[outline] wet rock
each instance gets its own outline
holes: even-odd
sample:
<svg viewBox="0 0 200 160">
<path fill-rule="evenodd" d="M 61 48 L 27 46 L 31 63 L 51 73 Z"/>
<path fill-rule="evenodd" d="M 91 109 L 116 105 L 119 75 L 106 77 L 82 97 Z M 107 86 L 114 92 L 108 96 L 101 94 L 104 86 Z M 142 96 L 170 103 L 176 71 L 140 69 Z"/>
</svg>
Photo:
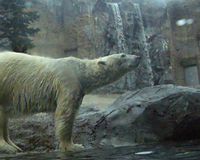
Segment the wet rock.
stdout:
<svg viewBox="0 0 200 160">
<path fill-rule="evenodd" d="M 51 114 L 42 113 L 18 119 L 14 118 L 10 120 L 10 127 L 9 125 L 10 132 L 10 136 L 12 141 L 24 151 L 47 151 L 53 149 L 58 148 L 58 141 L 55 135 L 54 118 L 54 114 Z"/>
<path fill-rule="evenodd" d="M 172 140 L 184 140 L 200 138 L 200 90 L 184 87 L 172 85 L 159 85 L 161 86 L 150 87 L 135 91 L 136 92 L 127 92 L 117 99 L 107 110 L 89 114 L 94 116 L 79 115 L 77 119 L 79 123 L 76 124 L 76 132 L 81 136 L 77 136 L 76 140 L 84 144 L 86 147 L 104 145 L 120 146 L 127 145 L 132 145 L 136 143 L 153 142 Z"/>
<path fill-rule="evenodd" d="M 200 116 L 200 106 L 199 108 L 200 100 L 200 90 L 185 87 L 170 85 L 163 85 L 159 86 L 146 88 L 133 92 L 129 92 L 124 94 L 120 97 L 105 111 L 105 115 L 113 111 L 113 113 L 108 116 L 107 120 L 108 126 L 107 125 L 106 135 L 112 139 L 115 138 L 118 142 L 135 143 L 133 142 L 139 143 L 153 141 L 176 140 L 183 140 L 195 138 L 200 138 L 200 122 L 199 124 Z"/>
<path fill-rule="evenodd" d="M 154 142 L 172 140 L 177 140 L 200 139 L 200 90 L 192 88 L 170 85 L 160 85 L 158 86 L 145 88 L 132 92 L 128 92 L 122 95 L 109 107 L 105 111 L 100 111 L 96 106 L 81 106 L 79 113 L 76 118 L 74 129 L 74 139 L 75 143 L 82 143 L 87 148 L 102 146 L 121 146 L 134 145 L 135 143 Z M 15 119 L 11 120 L 10 128 L 11 132 L 11 139 L 20 147 L 25 151 L 32 150 L 48 150 L 58 148 L 58 140 L 55 136 L 54 119 L 54 114 L 37 114 L 37 115 L 23 119 Z"/>
<path fill-rule="evenodd" d="M 172 75 L 169 71 L 165 71 L 161 78 L 160 77 L 159 83 L 160 85 L 165 84 L 175 84 L 174 79 Z"/>
<path fill-rule="evenodd" d="M 12 141 L 24 151 L 45 151 L 54 150 L 59 148 L 59 143 L 58 139 L 55 135 L 55 124 L 54 113 L 40 113 L 38 114 L 21 118 L 11 118 L 9 127 L 10 133 L 10 137 Z M 77 136 L 80 139 L 81 136 L 82 140 L 86 139 L 82 135 L 86 136 L 86 131 L 85 133 L 82 129 L 86 125 L 90 126 L 86 122 L 88 118 L 90 118 L 89 122 L 90 125 L 95 124 L 96 121 L 104 115 L 100 113 L 100 116 L 94 116 L 100 111 L 97 107 L 93 106 L 88 106 L 82 105 L 79 111 L 78 115 L 79 119 L 76 119 L 75 126 L 75 133 L 74 137 L 76 141 Z M 93 135 L 92 136 L 90 131 L 89 129 L 89 134 L 86 141 L 83 143 L 87 144 L 87 140 L 92 139 Z M 80 124 L 81 126 L 80 128 L 76 128 L 77 124 Z M 92 142 L 94 141 L 93 139 Z"/>
</svg>

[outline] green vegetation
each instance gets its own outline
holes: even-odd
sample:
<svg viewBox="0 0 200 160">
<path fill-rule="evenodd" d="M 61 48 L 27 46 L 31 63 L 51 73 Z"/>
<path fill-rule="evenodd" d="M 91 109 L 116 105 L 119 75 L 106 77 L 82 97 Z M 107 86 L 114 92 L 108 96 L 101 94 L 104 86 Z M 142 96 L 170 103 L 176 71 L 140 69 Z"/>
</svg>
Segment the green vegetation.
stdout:
<svg viewBox="0 0 200 160">
<path fill-rule="evenodd" d="M 18 52 L 27 52 L 27 50 L 32 48 L 35 46 L 31 43 L 31 39 L 29 39 L 29 36 L 34 36 L 39 30 L 39 28 L 33 28 L 29 27 L 31 23 L 39 19 L 39 15 L 34 11 L 28 11 L 26 7 L 27 3 L 29 5 L 32 3 L 25 1 L 27 0 L 0 0 L 0 44 L 1 46 L 5 46 L 4 42 L 7 40 L 9 41 L 10 47 L 13 51 Z"/>
</svg>

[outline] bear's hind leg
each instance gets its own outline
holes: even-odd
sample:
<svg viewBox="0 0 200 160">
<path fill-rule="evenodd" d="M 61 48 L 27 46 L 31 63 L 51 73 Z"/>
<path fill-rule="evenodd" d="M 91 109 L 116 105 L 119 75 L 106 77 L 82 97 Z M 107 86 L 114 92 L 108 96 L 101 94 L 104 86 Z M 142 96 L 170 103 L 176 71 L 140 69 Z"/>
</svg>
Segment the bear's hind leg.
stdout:
<svg viewBox="0 0 200 160">
<path fill-rule="evenodd" d="M 16 149 L 20 152 L 22 152 L 22 149 L 20 148 L 11 141 L 9 137 L 8 126 L 8 119 L 6 116 L 4 120 L 3 134 L 4 140 L 10 145 Z"/>
<path fill-rule="evenodd" d="M 4 138 L 4 126 L 6 117 L 5 116 L 2 110 L 0 110 L 0 153 L 16 153 L 17 151 L 17 149 L 7 143 Z"/>
</svg>

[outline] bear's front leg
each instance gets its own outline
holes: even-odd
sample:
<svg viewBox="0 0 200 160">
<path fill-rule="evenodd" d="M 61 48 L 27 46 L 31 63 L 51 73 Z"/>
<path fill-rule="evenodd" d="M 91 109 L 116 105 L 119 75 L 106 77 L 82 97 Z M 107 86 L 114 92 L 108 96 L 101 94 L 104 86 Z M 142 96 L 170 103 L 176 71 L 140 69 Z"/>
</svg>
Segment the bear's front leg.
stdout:
<svg viewBox="0 0 200 160">
<path fill-rule="evenodd" d="M 71 94 L 72 95 L 67 94 L 70 95 L 65 98 L 58 98 L 57 107 L 55 116 L 56 134 L 59 138 L 60 142 L 60 151 L 64 152 L 65 151 L 71 151 L 80 150 L 84 148 L 82 145 L 78 144 L 74 144 L 72 139 L 73 127 L 76 114 L 77 111 L 82 102 L 83 96 Z"/>
<path fill-rule="evenodd" d="M 69 143 L 66 143 L 60 142 L 60 150 L 61 152 L 70 151 L 76 151 L 84 149 L 83 145 L 79 144 L 74 144 L 73 142 Z"/>
</svg>

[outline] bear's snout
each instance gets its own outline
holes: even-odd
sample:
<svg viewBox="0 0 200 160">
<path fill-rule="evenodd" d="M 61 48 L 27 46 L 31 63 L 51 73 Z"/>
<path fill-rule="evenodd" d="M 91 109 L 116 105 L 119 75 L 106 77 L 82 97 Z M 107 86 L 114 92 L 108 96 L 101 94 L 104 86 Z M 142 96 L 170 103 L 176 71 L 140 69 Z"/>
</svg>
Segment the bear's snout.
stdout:
<svg viewBox="0 0 200 160">
<path fill-rule="evenodd" d="M 134 56 L 134 58 L 130 61 L 129 68 L 132 69 L 136 69 L 134 68 L 138 67 L 139 63 L 140 65 L 141 57 L 139 56 Z"/>
<path fill-rule="evenodd" d="M 141 58 L 140 56 L 136 56 L 136 60 L 140 62 Z"/>
</svg>

